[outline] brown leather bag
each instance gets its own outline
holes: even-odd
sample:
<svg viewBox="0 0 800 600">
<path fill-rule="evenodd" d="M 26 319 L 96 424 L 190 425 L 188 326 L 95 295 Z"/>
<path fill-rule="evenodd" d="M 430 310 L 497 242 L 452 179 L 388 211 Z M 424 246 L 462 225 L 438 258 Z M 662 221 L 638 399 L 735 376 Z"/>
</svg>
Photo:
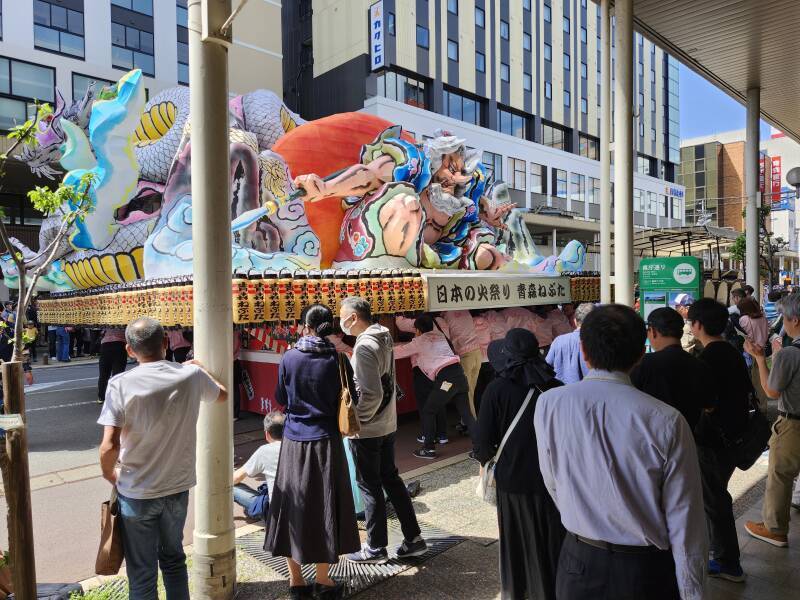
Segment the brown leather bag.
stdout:
<svg viewBox="0 0 800 600">
<path fill-rule="evenodd" d="M 349 381 L 347 374 L 346 362 L 348 359 L 344 353 L 339 353 L 338 357 L 341 388 L 338 415 L 338 419 L 339 429 L 343 436 L 352 436 L 360 433 L 360 423 L 355 410 L 354 397 L 350 390 Z"/>
<path fill-rule="evenodd" d="M 121 526 L 116 488 L 113 487 L 110 500 L 103 502 L 101 506 L 101 528 L 100 543 L 96 559 L 95 572 L 99 575 L 116 575 L 120 570 L 124 556 Z"/>
</svg>

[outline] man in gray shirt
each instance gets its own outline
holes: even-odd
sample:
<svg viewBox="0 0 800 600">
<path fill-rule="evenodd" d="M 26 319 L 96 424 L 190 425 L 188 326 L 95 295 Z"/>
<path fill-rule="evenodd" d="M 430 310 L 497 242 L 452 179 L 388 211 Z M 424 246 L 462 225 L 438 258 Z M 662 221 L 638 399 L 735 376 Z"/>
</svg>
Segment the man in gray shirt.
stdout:
<svg viewBox="0 0 800 600">
<path fill-rule="evenodd" d="M 767 483 L 762 512 L 763 522 L 747 522 L 745 528 L 751 536 L 779 547 L 788 547 L 788 533 L 793 482 L 800 472 L 800 294 L 792 293 L 780 300 L 778 307 L 783 315 L 784 330 L 796 342 L 784 349 L 779 338 L 773 342 L 772 370 L 767 365 L 763 350 L 749 340 L 745 341 L 745 350 L 754 358 L 758 368 L 761 384 L 767 396 L 778 400 L 779 417 L 773 426 L 773 432 L 769 442 L 769 461 Z"/>
<path fill-rule="evenodd" d="M 541 472 L 546 486 L 561 514 L 562 523 L 568 532 L 559 560 L 556 588 L 557 597 L 573 600 L 620 597 L 654 600 L 702 600 L 707 559 L 707 538 L 699 466 L 692 430 L 679 411 L 634 388 L 628 374 L 644 354 L 645 326 L 640 316 L 629 307 L 611 304 L 594 309 L 583 322 L 580 338 L 583 355 L 590 370 L 583 381 L 544 392 L 537 402 L 534 419 Z"/>
</svg>

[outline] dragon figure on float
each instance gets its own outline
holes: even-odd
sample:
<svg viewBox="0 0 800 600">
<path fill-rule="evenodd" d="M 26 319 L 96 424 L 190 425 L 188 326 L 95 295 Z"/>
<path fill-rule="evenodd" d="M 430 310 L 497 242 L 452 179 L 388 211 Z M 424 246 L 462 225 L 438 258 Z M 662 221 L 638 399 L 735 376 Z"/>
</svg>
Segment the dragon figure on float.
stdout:
<svg viewBox="0 0 800 600">
<path fill-rule="evenodd" d="M 260 90 L 231 99 L 229 133 L 232 198 L 220 202 L 220 213 L 228 212 L 233 234 L 232 271 L 329 268 L 418 268 L 498 269 L 549 274 L 582 270 L 586 249 L 572 240 L 559 256 L 539 256 L 520 212 L 510 201 L 506 185 L 487 177 L 478 152 L 467 148 L 466 141 L 442 130 L 421 146 L 399 126 L 370 115 L 347 112 L 308 123 L 287 108 L 272 92 Z M 191 126 L 188 88 L 167 89 L 145 103 L 141 71 L 135 69 L 122 77 L 117 84 L 97 91 L 92 84 L 82 99 L 68 107 L 58 93 L 53 113 L 40 122 L 36 144 L 26 148 L 21 157 L 36 174 L 55 180 L 64 171 L 63 183 L 75 183 L 86 171 L 95 174 L 91 192 L 94 209 L 66 236 L 48 273 L 39 280 L 41 290 L 65 291 L 139 280 L 192 274 Z M 46 247 L 60 227 L 61 214 L 45 217 L 40 232 L 40 247 Z M 19 274 L 7 255 L 0 262 L 7 285 L 16 287 Z M 33 266 L 40 257 L 16 239 L 14 243 Z"/>
</svg>

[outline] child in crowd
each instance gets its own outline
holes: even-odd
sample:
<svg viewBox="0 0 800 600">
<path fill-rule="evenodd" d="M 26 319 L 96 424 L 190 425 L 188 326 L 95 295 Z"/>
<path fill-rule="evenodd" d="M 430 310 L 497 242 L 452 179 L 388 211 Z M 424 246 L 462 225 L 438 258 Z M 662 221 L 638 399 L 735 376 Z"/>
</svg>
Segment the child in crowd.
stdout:
<svg viewBox="0 0 800 600">
<path fill-rule="evenodd" d="M 244 465 L 235 471 L 233 475 L 233 490 L 234 502 L 244 508 L 245 515 L 251 519 L 264 520 L 269 503 L 276 474 L 284 428 L 285 416 L 281 411 L 272 411 L 264 417 L 264 430 L 266 443 L 258 448 Z M 246 477 L 254 477 L 264 475 L 266 482 L 256 490 L 246 484 L 242 483 Z"/>
</svg>

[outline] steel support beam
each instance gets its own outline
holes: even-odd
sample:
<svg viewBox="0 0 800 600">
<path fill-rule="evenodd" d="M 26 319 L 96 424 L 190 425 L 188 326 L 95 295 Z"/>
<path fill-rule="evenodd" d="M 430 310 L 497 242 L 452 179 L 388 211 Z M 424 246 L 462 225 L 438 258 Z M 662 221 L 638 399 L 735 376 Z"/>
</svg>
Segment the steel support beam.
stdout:
<svg viewBox="0 0 800 600">
<path fill-rule="evenodd" d="M 758 206 L 759 166 L 760 108 L 760 88 L 752 88 L 747 90 L 746 119 L 746 133 L 744 167 L 745 193 L 747 200 L 745 222 L 746 244 L 746 282 L 755 288 L 754 296 L 760 300 L 761 288 L 759 281 L 759 229 Z"/>
<path fill-rule="evenodd" d="M 600 153 L 601 168 L 600 175 L 600 263 L 601 291 L 600 298 L 602 303 L 608 303 L 612 302 L 611 282 L 612 264 L 611 241 L 611 213 L 612 209 L 611 196 L 611 113 L 611 35 L 610 0 L 601 0 L 601 41 L 602 45 L 601 58 L 601 78 Z"/>
</svg>

